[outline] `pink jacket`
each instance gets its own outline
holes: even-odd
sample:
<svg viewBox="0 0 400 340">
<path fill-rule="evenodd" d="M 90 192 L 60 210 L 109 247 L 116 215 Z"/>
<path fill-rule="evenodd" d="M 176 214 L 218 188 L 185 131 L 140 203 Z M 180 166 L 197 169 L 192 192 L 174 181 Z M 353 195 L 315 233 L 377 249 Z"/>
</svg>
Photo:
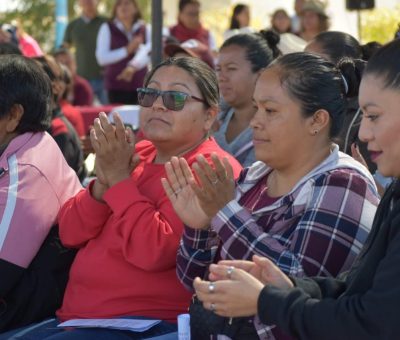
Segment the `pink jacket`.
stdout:
<svg viewBox="0 0 400 340">
<path fill-rule="evenodd" d="M 75 173 L 67 164 L 58 146 L 51 136 L 45 132 L 38 133 L 25 133 L 13 139 L 0 157 L 0 259 L 7 261 L 23 268 L 27 268 L 41 246 L 51 227 L 57 220 L 57 216 L 60 208 L 68 198 L 72 197 L 82 188 Z"/>
</svg>

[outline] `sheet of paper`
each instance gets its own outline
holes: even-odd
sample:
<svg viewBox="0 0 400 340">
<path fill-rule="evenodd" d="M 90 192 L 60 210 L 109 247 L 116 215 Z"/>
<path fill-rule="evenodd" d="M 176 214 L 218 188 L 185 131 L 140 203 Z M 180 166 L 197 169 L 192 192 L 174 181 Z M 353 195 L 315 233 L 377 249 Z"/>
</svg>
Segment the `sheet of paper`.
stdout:
<svg viewBox="0 0 400 340">
<path fill-rule="evenodd" d="M 161 322 L 161 320 L 135 319 L 129 319 L 120 318 L 116 319 L 73 319 L 59 324 L 58 327 L 68 327 L 91 328 L 108 328 L 112 329 L 125 330 L 137 332 L 143 332 L 151 328 Z"/>
</svg>

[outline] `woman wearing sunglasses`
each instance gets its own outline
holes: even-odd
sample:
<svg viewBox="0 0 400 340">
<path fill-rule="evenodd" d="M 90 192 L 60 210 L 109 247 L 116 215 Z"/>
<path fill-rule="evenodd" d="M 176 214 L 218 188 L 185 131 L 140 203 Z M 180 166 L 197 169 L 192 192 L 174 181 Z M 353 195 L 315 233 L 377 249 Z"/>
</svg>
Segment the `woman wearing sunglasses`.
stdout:
<svg viewBox="0 0 400 340">
<path fill-rule="evenodd" d="M 184 225 L 174 211 L 162 187 L 161 178 L 165 176 L 164 164 L 174 156 L 183 157 L 191 165 L 201 152 L 208 161 L 212 152 L 228 159 L 237 177 L 241 168 L 234 158 L 219 148 L 213 138 L 207 136 L 217 114 L 219 96 L 216 76 L 206 64 L 195 58 L 174 58 L 163 62 L 152 70 L 145 80 L 144 87 L 138 91 L 139 102 L 142 107 L 140 125 L 146 139 L 135 145 L 134 136 L 125 129 L 119 117 L 115 116 L 115 126 L 110 124 L 103 113 L 95 120 L 90 139 L 96 152 L 97 179 L 65 204 L 60 213 L 60 236 L 64 245 L 80 248 L 72 266 L 63 304 L 56 314 L 61 321 L 78 318 L 112 318 L 124 316 L 162 319 L 161 323 L 146 332 L 140 334 L 140 338 L 153 336 L 174 331 L 177 315 L 187 311 L 191 295 L 183 288 L 176 276 L 176 255 Z M 62 339 L 92 336 L 98 340 L 99 336 L 114 339 L 139 337 L 134 332 L 112 330 L 84 330 L 74 329 L 67 332 L 50 326 L 52 321 L 39 328 L 42 340 L 52 334 L 63 332 Z"/>
<path fill-rule="evenodd" d="M 255 154 L 259 162 L 244 170 L 236 184 L 229 165 L 216 159 L 214 164 L 215 170 L 204 161 L 194 170 L 200 181 L 199 186 L 183 160 L 167 164 L 168 181 L 162 180 L 171 202 L 184 223 L 185 227 L 177 259 L 177 274 L 188 289 L 193 289 L 193 282 L 196 277 L 206 278 L 209 265 L 221 259 L 250 260 L 254 254 L 266 257 L 273 261 L 284 273 L 299 277 L 316 275 L 334 277 L 349 269 L 367 238 L 378 201 L 378 194 L 372 177 L 366 168 L 346 154 L 339 152 L 338 146 L 332 142 L 339 132 L 346 105 L 346 95 L 358 85 L 355 68 L 351 60 L 345 61 L 336 67 L 321 57 L 306 53 L 291 53 L 277 59 L 261 72 L 256 84 L 253 96 L 257 110 L 250 123 L 253 130 Z M 250 319 L 254 337 L 271 338 L 271 328 L 256 319 Z M 248 329 L 243 327 L 246 337 L 242 333 L 234 334 L 233 338 L 250 339 Z M 219 312 L 219 301 L 213 301 L 205 307 Z M 274 337 L 282 339 L 280 331 L 275 326 L 272 330 Z M 211 178 L 219 178 L 218 182 L 212 186 L 208 184 Z M 216 287 L 211 283 L 210 292 Z M 227 332 L 233 329 L 222 329 Z"/>
</svg>

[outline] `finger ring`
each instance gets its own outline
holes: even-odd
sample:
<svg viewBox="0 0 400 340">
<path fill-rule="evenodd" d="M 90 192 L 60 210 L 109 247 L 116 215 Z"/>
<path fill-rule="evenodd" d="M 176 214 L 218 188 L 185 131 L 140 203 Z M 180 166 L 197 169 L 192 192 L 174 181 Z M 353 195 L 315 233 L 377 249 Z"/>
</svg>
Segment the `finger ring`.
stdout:
<svg viewBox="0 0 400 340">
<path fill-rule="evenodd" d="M 210 282 L 208 286 L 208 289 L 209 293 L 213 293 L 215 290 L 215 284 L 214 282 Z"/>
<path fill-rule="evenodd" d="M 182 190 L 183 189 L 179 188 L 175 191 L 174 192 L 175 196 L 176 195 L 182 191 Z"/>
<path fill-rule="evenodd" d="M 216 308 L 216 304 L 215 303 L 211 303 L 210 305 L 210 309 L 213 313 L 214 312 Z"/>
<path fill-rule="evenodd" d="M 218 177 L 217 179 L 211 181 L 212 184 L 215 185 L 217 184 L 219 180 L 218 181 Z"/>
<path fill-rule="evenodd" d="M 235 268 L 233 266 L 229 266 L 227 269 L 227 276 L 230 280 L 231 278 L 231 276 Z"/>
</svg>

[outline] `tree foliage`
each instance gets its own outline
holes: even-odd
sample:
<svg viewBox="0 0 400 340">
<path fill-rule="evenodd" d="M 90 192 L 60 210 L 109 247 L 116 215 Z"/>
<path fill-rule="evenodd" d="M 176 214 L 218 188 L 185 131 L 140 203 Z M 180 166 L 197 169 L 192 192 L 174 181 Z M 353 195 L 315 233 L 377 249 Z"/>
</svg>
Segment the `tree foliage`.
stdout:
<svg viewBox="0 0 400 340">
<path fill-rule="evenodd" d="M 5 23 L 10 23 L 14 20 L 20 21 L 24 30 L 35 38 L 46 52 L 53 48 L 55 39 L 55 0 L 19 0 L 17 7 L 15 10 L 3 13 L 0 14 L 0 22 Z M 99 5 L 99 12 L 106 16 L 110 16 L 113 5 L 116 0 L 100 0 Z M 68 11 L 69 21 L 79 15 L 79 8 L 76 0 L 68 0 Z M 149 19 L 150 7 L 150 0 L 138 0 L 139 7 L 141 8 L 145 19 Z"/>
</svg>

